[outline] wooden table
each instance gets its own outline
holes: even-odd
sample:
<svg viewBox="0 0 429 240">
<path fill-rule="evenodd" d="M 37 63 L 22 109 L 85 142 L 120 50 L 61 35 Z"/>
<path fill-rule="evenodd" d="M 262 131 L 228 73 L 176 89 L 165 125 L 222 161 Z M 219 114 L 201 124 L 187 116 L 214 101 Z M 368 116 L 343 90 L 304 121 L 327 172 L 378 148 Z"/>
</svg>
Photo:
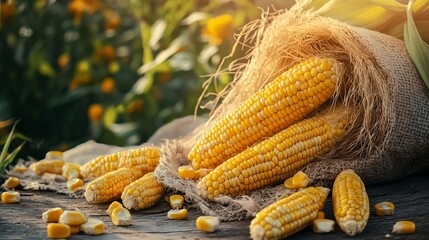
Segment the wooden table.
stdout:
<svg viewBox="0 0 429 240">
<path fill-rule="evenodd" d="M 168 220 L 166 216 L 167 212 L 170 208 L 165 200 L 161 202 L 151 209 L 139 212 L 132 212 L 132 225 L 125 227 L 117 227 L 112 224 L 110 218 L 105 212 L 109 204 L 89 204 L 83 199 L 77 199 L 52 192 L 32 191 L 20 191 L 22 195 L 20 204 L 0 204 L 0 239 L 47 239 L 46 224 L 41 218 L 42 212 L 51 207 L 61 207 L 66 210 L 78 209 L 96 218 L 103 220 L 105 224 L 105 234 L 98 236 L 89 236 L 82 234 L 73 235 L 70 239 L 197 239 L 249 239 L 249 232 L 248 227 L 251 220 L 227 222 L 222 222 L 220 230 L 214 233 L 206 234 L 199 232 L 195 226 L 195 219 L 202 214 L 197 209 L 190 209 L 188 220 Z M 412 177 L 395 182 L 381 185 L 370 186 L 367 189 L 371 205 L 371 212 L 367 227 L 364 232 L 353 239 L 384 239 L 386 234 L 390 232 L 396 220 L 413 220 L 416 224 L 416 233 L 409 235 L 392 235 L 389 239 L 429 239 L 429 173 L 420 175 Z M 335 232 L 327 234 L 315 234 L 308 228 L 294 235 L 289 239 L 340 239 L 349 238 L 336 226 Z M 381 201 L 392 201 L 396 207 L 394 216 L 378 217 L 374 215 L 373 207 L 375 203 Z M 330 196 L 324 208 L 327 218 L 333 219 L 332 204 Z"/>
</svg>

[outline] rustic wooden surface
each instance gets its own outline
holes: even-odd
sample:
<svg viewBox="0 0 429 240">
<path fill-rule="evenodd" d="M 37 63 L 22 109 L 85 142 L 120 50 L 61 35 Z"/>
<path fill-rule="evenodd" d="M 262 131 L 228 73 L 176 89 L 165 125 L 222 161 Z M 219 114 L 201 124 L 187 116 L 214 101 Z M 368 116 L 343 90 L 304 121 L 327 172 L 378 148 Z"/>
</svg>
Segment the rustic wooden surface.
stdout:
<svg viewBox="0 0 429 240">
<path fill-rule="evenodd" d="M 77 209 L 84 211 L 94 217 L 104 221 L 106 231 L 104 235 L 96 236 L 88 236 L 81 234 L 73 235 L 70 239 L 156 239 L 249 239 L 248 227 L 251 220 L 228 222 L 222 222 L 220 230 L 215 233 L 205 234 L 198 231 L 195 226 L 195 220 L 201 214 L 195 209 L 190 210 L 188 220 L 168 220 L 166 216 L 169 207 L 165 200 L 149 210 L 138 212 L 132 212 L 133 222 L 129 227 L 117 227 L 112 224 L 110 218 L 105 212 L 109 204 L 89 204 L 83 199 L 77 199 L 51 192 L 29 191 L 20 191 L 23 199 L 17 204 L 0 204 L 0 239 L 47 239 L 46 230 L 46 223 L 41 219 L 42 212 L 51 207 L 61 207 L 68 210 Z M 416 233 L 408 235 L 392 235 L 389 239 L 429 239 L 429 173 L 423 174 L 392 183 L 367 187 L 371 205 L 371 214 L 367 227 L 363 233 L 352 239 L 385 239 L 385 235 L 390 232 L 394 223 L 398 220 L 413 220 L 416 224 Z M 340 239 L 349 238 L 336 226 L 335 232 L 327 234 L 315 234 L 308 228 L 294 235 L 289 239 Z M 373 207 L 375 203 L 382 201 L 391 201 L 395 203 L 395 215 L 386 217 L 378 217 L 374 215 Z M 330 196 L 325 206 L 326 217 L 333 220 L 332 205 Z"/>
</svg>

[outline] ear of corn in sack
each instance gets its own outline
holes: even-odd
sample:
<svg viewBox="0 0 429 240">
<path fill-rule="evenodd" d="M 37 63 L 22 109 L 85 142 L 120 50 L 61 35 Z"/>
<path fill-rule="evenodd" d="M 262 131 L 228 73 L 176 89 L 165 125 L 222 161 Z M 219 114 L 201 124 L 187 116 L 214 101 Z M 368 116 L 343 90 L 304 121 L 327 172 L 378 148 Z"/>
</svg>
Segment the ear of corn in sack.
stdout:
<svg viewBox="0 0 429 240">
<path fill-rule="evenodd" d="M 235 196 L 248 193 L 253 190 L 257 189 L 280 182 L 293 175 L 300 169 L 316 157 L 325 153 L 344 135 L 347 124 L 347 119 L 354 109 L 345 106 L 341 106 L 330 112 L 323 112 L 318 115 L 304 120 L 293 125 L 252 147 L 247 149 L 223 163 L 213 170 L 198 183 L 197 190 L 202 197 L 211 200 L 220 195 L 224 195 Z"/>
<path fill-rule="evenodd" d="M 195 169 L 206 168 L 214 168 L 226 160 L 234 156 L 264 138 L 269 137 L 291 125 L 299 121 L 312 112 L 329 99 L 333 95 L 341 65 L 333 59 L 325 58 L 312 58 L 306 61 L 301 62 L 282 74 L 248 99 L 241 105 L 232 112 L 223 118 L 207 131 L 203 137 L 194 146 L 188 155 Z"/>
</svg>

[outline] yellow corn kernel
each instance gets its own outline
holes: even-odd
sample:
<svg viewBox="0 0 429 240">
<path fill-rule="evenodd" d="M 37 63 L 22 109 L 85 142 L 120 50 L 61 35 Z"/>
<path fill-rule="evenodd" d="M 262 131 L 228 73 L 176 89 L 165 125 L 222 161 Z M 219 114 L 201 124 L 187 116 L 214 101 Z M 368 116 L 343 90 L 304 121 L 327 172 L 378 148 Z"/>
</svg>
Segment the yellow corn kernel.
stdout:
<svg viewBox="0 0 429 240">
<path fill-rule="evenodd" d="M 67 180 L 75 179 L 76 178 L 80 178 L 80 165 L 75 163 L 65 163 L 62 168 L 62 176 Z"/>
<path fill-rule="evenodd" d="M 303 229 L 312 223 L 316 218 L 318 211 L 324 207 L 324 203 L 329 193 L 329 189 L 320 187 L 309 187 L 281 199 L 265 208 L 256 214 L 255 218 L 251 221 L 250 228 L 250 234 L 253 240 L 266 239 L 278 239 L 287 237 Z"/>
<path fill-rule="evenodd" d="M 220 224 L 220 221 L 218 217 L 212 216 L 199 216 L 196 221 L 196 225 L 197 229 L 203 232 L 207 232 L 207 233 L 216 231 L 218 228 Z"/>
<path fill-rule="evenodd" d="M 60 151 L 50 151 L 46 153 L 45 158 L 45 159 L 56 160 L 63 160 L 63 153 Z"/>
<path fill-rule="evenodd" d="M 106 212 L 110 217 L 114 209 L 119 207 L 123 207 L 123 205 L 119 202 L 117 201 L 115 201 L 111 203 L 106 211 Z"/>
<path fill-rule="evenodd" d="M 22 174 L 28 171 L 28 167 L 27 167 L 23 165 L 18 165 L 13 168 L 13 172 L 17 173 Z"/>
<path fill-rule="evenodd" d="M 294 185 L 293 184 L 292 179 L 293 181 L 293 177 L 291 177 L 287 179 L 284 181 L 284 184 L 285 188 L 290 189 L 297 189 L 299 188 Z"/>
<path fill-rule="evenodd" d="M 67 181 L 66 185 L 69 190 L 73 192 L 74 192 L 80 189 L 84 186 L 84 182 L 80 179 L 78 178 L 74 178 L 76 179 L 72 179 L 68 181 Z"/>
<path fill-rule="evenodd" d="M 375 206 L 374 210 L 376 215 L 379 216 L 393 215 L 394 213 L 394 204 L 391 202 L 379 202 L 381 203 L 376 203 Z"/>
<path fill-rule="evenodd" d="M 346 124 L 343 124 L 352 113 L 353 109 L 345 106 L 337 108 L 331 112 L 325 112 L 297 123 L 271 137 L 264 140 L 258 144 L 247 149 L 224 162 L 199 181 L 197 185 L 197 191 L 205 199 L 211 200 L 220 195 L 237 196 L 241 194 L 246 194 L 254 190 L 270 185 L 279 183 L 292 176 L 304 166 L 315 158 L 327 152 L 342 137 Z"/>
<path fill-rule="evenodd" d="M 169 199 L 169 203 L 171 207 L 171 208 L 175 209 L 179 209 L 183 207 L 184 203 L 184 197 L 181 195 L 171 195 Z"/>
<path fill-rule="evenodd" d="M 7 204 L 18 203 L 20 202 L 20 193 L 15 191 L 7 191 L 2 193 L 1 198 L 2 202 Z"/>
<path fill-rule="evenodd" d="M 173 209 L 169 211 L 168 210 L 167 216 L 169 219 L 178 220 L 187 219 L 188 213 L 187 209 Z"/>
<path fill-rule="evenodd" d="M 178 169 L 178 174 L 180 178 L 185 179 L 194 179 L 196 173 L 192 166 L 188 165 L 184 166 L 180 166 Z"/>
<path fill-rule="evenodd" d="M 30 165 L 30 168 L 38 175 L 43 175 L 44 173 L 48 173 L 61 175 L 62 173 L 62 168 L 64 164 L 64 161 L 62 160 L 57 160 L 45 159 L 40 161 L 39 161 Z"/>
<path fill-rule="evenodd" d="M 90 235 L 100 235 L 104 233 L 104 222 L 98 219 L 92 218 L 88 218 L 88 221 L 80 226 L 81 229 L 85 234 Z"/>
<path fill-rule="evenodd" d="M 65 210 L 60 216 L 58 222 L 64 224 L 70 225 L 71 226 L 75 226 L 80 225 L 86 222 L 87 220 L 86 216 L 82 213 L 83 212 L 77 211 Z"/>
<path fill-rule="evenodd" d="M 214 169 L 201 168 L 203 169 L 199 169 L 195 171 L 195 173 L 194 180 L 198 180 L 204 177 Z"/>
<path fill-rule="evenodd" d="M 292 178 L 292 184 L 300 188 L 304 188 L 305 187 L 309 184 L 310 180 L 308 176 L 303 172 L 302 171 L 298 171 Z"/>
<path fill-rule="evenodd" d="M 205 134 L 193 147 L 188 155 L 195 169 L 206 168 L 214 168 L 249 147 L 253 145 L 261 139 L 267 138 L 301 120 L 320 106 L 333 95 L 338 76 L 339 71 L 336 70 L 343 65 L 337 63 L 335 59 L 321 58 L 312 58 L 296 65 L 285 72 L 269 83 L 263 88 L 257 92 L 226 116 L 222 118 L 208 130 Z M 303 76 L 310 74 L 311 70 L 319 73 L 308 78 Z"/>
<path fill-rule="evenodd" d="M 313 222 L 313 227 L 312 225 L 313 232 L 318 233 L 326 233 L 334 231 L 334 229 L 335 221 L 328 219 L 315 219 Z"/>
<path fill-rule="evenodd" d="M 415 229 L 415 223 L 411 221 L 397 221 L 394 225 L 392 231 L 392 233 L 399 234 L 409 234 L 414 233 Z"/>
<path fill-rule="evenodd" d="M 47 232 L 48 238 L 57 239 L 67 238 L 71 235 L 71 231 L 69 225 L 65 224 L 57 223 L 49 223 L 47 227 Z"/>
<path fill-rule="evenodd" d="M 143 175 L 149 172 L 154 171 L 159 162 L 160 155 L 159 154 L 159 148 L 155 147 L 142 147 L 140 148 L 127 150 L 112 154 L 107 155 L 103 155 L 95 158 L 85 164 L 80 168 L 80 172 L 82 177 L 92 179 L 97 178 L 109 172 L 111 172 L 121 168 L 139 166 L 141 170 Z"/>
<path fill-rule="evenodd" d="M 354 236 L 362 232 L 366 226 L 369 215 L 369 201 L 364 184 L 358 175 L 351 170 L 344 170 L 335 179 L 332 192 L 332 199 L 335 218 L 339 226 L 347 235 Z"/>
<path fill-rule="evenodd" d="M 70 229 L 70 234 L 72 235 L 77 234 L 79 233 L 81 229 L 81 225 L 69 225 Z"/>
<path fill-rule="evenodd" d="M 4 182 L 3 187 L 6 189 L 12 189 L 18 187 L 20 184 L 20 179 L 16 177 L 10 177 Z"/>
<path fill-rule="evenodd" d="M 112 172 L 110 172 L 98 178 L 87 184 L 86 189 L 84 195 L 86 200 L 91 203 L 103 203 L 110 202 L 116 200 L 120 198 L 122 193 L 127 186 L 141 177 L 143 173 L 138 167 L 132 167 L 130 168 L 121 168 Z"/>
<path fill-rule="evenodd" d="M 325 213 L 323 211 L 319 211 L 317 214 L 316 220 L 317 219 L 325 219 Z"/>
<path fill-rule="evenodd" d="M 161 198 L 165 190 L 165 186 L 156 179 L 152 172 L 147 174 L 141 178 L 130 184 L 125 188 L 121 196 L 122 202 L 125 208 L 130 209 L 137 211 L 143 210 L 148 208 L 152 206 L 158 202 Z"/>
<path fill-rule="evenodd" d="M 62 208 L 58 207 L 54 207 L 56 208 L 51 208 L 46 211 L 42 213 L 42 219 L 47 223 L 56 223 L 60 220 L 59 219 L 60 216 L 63 212 Z"/>
<path fill-rule="evenodd" d="M 131 224 L 131 215 L 128 209 L 122 207 L 118 207 L 114 209 L 111 215 L 112 223 L 117 226 L 127 226 Z"/>
</svg>

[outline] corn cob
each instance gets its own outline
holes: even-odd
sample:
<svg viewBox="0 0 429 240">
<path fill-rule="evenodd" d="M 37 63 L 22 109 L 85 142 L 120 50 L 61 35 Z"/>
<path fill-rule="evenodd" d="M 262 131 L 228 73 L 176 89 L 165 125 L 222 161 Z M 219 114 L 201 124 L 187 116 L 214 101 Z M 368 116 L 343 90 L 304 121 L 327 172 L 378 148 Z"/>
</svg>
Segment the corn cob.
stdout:
<svg viewBox="0 0 429 240">
<path fill-rule="evenodd" d="M 369 215 L 369 201 L 364 184 L 358 175 L 351 170 L 343 170 L 336 178 L 333 186 L 332 195 L 333 208 L 336 221 L 342 230 L 348 235 L 353 236 L 362 232 L 366 226 Z"/>
<path fill-rule="evenodd" d="M 28 167 L 24 166 L 26 165 L 18 164 L 20 165 L 16 165 L 13 169 L 13 172 L 17 173 L 22 174 L 28 171 Z"/>
<path fill-rule="evenodd" d="M 157 203 L 162 196 L 165 190 L 164 185 L 157 180 L 153 173 L 147 173 L 146 175 L 132 183 L 127 186 L 124 190 L 121 197 L 124 207 L 128 209 L 132 209 L 136 211 L 142 210 L 150 207 Z"/>
<path fill-rule="evenodd" d="M 205 198 L 211 200 L 220 195 L 237 196 L 268 185 L 278 183 L 293 175 L 301 168 L 316 157 L 328 151 L 344 133 L 348 115 L 351 114 L 352 108 L 340 107 L 329 113 L 323 113 L 295 124 L 273 136 L 250 148 L 249 148 L 220 165 L 201 180 L 197 185 L 199 194 Z"/>
<path fill-rule="evenodd" d="M 40 161 L 39 161 L 30 165 L 30 168 L 38 175 L 43 175 L 44 173 L 48 173 L 61 175 L 62 173 L 62 168 L 64 164 L 64 161 L 62 160 L 57 160 L 45 159 Z"/>
<path fill-rule="evenodd" d="M 47 234 L 49 238 L 56 239 L 62 239 L 67 238 L 69 237 L 71 233 L 69 225 L 65 224 L 57 223 L 49 223 L 47 227 Z"/>
<path fill-rule="evenodd" d="M 282 74 L 253 95 L 235 110 L 220 120 L 211 128 L 206 133 L 193 147 L 188 155 L 195 169 L 204 168 L 214 168 L 226 160 L 234 156 L 264 138 L 269 137 L 304 118 L 307 115 L 316 109 L 333 95 L 337 79 L 339 65 L 334 59 L 326 58 L 312 58 L 308 60 L 300 63 Z"/>
<path fill-rule="evenodd" d="M 125 187 L 141 177 L 143 174 L 142 170 L 137 166 L 135 167 L 125 168 L 121 168 L 112 172 L 110 172 L 94 180 L 87 185 L 84 195 L 86 200 L 91 203 L 104 203 L 116 200 L 120 197 Z"/>
<path fill-rule="evenodd" d="M 46 211 L 42 213 L 42 218 L 45 222 L 50 223 L 54 223 L 58 222 L 60 216 L 63 212 L 62 208 L 57 207 L 55 208 L 51 208 Z"/>
<path fill-rule="evenodd" d="M 93 179 L 123 167 L 141 166 L 142 171 L 146 173 L 154 171 L 159 162 L 159 148 L 155 147 L 142 147 L 140 148 L 123 151 L 116 153 L 107 155 L 103 155 L 96 158 L 83 165 L 80 169 L 81 174 L 84 178 L 88 178 Z"/>
<path fill-rule="evenodd" d="M 318 211 L 322 209 L 327 196 L 329 192 L 329 189 L 318 187 L 310 187 L 292 194 L 270 205 L 259 212 L 251 222 L 250 227 L 250 234 L 253 239 L 278 239 L 287 237 L 301 230 L 312 223 L 316 218 Z"/>
</svg>

